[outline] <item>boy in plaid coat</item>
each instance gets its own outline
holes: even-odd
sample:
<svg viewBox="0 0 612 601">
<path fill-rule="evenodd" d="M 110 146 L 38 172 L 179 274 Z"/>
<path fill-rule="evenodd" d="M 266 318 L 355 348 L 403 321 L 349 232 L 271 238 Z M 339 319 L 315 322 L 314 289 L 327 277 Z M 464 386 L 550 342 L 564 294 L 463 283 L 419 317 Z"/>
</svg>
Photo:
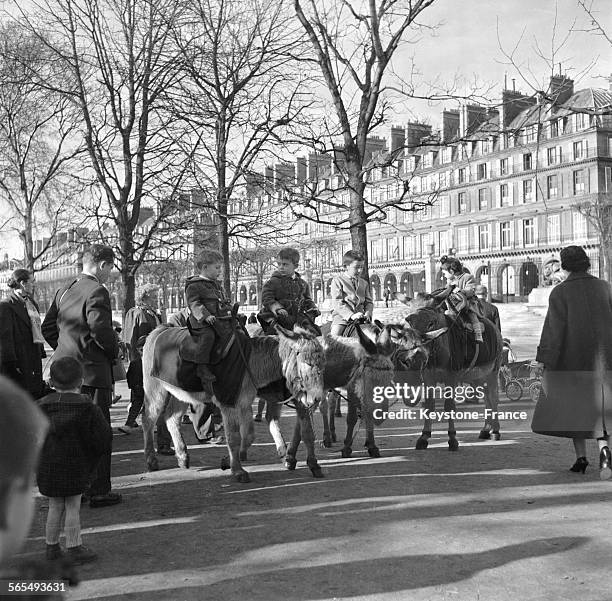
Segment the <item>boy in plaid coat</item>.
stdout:
<svg viewBox="0 0 612 601">
<path fill-rule="evenodd" d="M 91 562 L 97 558 L 96 554 L 82 544 L 80 521 L 81 496 L 87 488 L 92 473 L 103 454 L 109 453 L 111 448 L 112 432 L 100 408 L 93 403 L 90 396 L 80 393 L 83 377 L 83 367 L 74 357 L 65 356 L 53 362 L 50 369 L 51 382 L 57 391 L 39 400 L 39 406 L 49 419 L 51 426 L 42 450 L 38 473 L 38 486 L 41 493 L 50 499 L 46 525 L 47 559 L 54 560 L 63 557 L 59 542 L 62 521 L 65 519 L 66 544 L 68 555 L 75 564 Z"/>
</svg>

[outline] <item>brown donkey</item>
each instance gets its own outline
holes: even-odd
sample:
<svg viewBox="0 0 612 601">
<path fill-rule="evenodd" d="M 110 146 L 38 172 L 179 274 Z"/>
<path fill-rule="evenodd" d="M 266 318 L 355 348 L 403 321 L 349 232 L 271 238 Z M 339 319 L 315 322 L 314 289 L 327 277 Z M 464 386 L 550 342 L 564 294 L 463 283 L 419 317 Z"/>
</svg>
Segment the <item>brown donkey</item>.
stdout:
<svg viewBox="0 0 612 601">
<path fill-rule="evenodd" d="M 240 482 L 250 482 L 249 476 L 241 464 L 254 437 L 252 405 L 257 389 L 284 378 L 297 406 L 313 407 L 324 397 L 323 380 L 323 366 L 324 356 L 321 344 L 312 334 L 296 327 L 293 333 L 278 326 L 279 337 L 264 337 L 252 339 L 248 370 L 244 376 L 238 397 L 231 406 L 219 403 L 215 396 L 211 398 L 221 409 L 228 447 L 231 473 Z M 197 404 L 212 400 L 205 392 L 189 392 L 151 376 L 156 340 L 167 326 L 159 326 L 148 337 L 143 350 L 143 365 L 145 400 L 143 423 L 145 461 L 149 471 L 158 470 L 158 464 L 153 445 L 153 427 L 162 411 L 173 440 L 179 467 L 189 468 L 189 456 L 179 428 L 181 418 L 188 404 Z M 173 348 L 163 361 L 177 362 L 178 348 Z"/>
</svg>

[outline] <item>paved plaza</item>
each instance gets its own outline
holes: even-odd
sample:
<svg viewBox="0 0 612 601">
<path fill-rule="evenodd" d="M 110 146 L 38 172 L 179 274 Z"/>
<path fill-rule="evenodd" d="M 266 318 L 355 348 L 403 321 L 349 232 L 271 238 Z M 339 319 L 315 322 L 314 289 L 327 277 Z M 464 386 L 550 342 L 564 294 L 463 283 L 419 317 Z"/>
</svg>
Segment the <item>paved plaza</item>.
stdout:
<svg viewBox="0 0 612 601">
<path fill-rule="evenodd" d="M 612 513 L 612 481 L 599 482 L 595 441 L 588 446 L 590 465 L 585 475 L 568 472 L 574 458 L 570 440 L 533 435 L 530 430 L 531 400 L 512 403 L 504 399 L 500 409 L 526 413 L 528 418 L 503 420 L 501 441 L 478 441 L 481 419 L 458 422 L 460 449 L 455 454 L 448 451 L 444 424 L 437 425 L 428 451 L 413 449 L 422 425 L 414 420 L 387 421 L 375 431 L 382 458 L 370 459 L 363 448 L 363 429 L 356 435 L 353 458 L 341 459 L 339 442 L 331 449 L 316 449 L 326 478 L 312 479 L 300 452 L 297 471 L 289 472 L 280 464 L 265 424 L 256 424 L 256 441 L 246 465 L 253 482 L 240 485 L 219 469 L 225 447 L 197 444 L 190 425 L 182 426 L 193 459 L 191 470 L 178 470 L 174 457 L 160 457 L 160 472 L 144 472 L 141 431 L 114 438 L 113 487 L 125 496 L 122 505 L 95 510 L 83 505 L 84 542 L 99 553 L 99 561 L 81 568 L 82 583 L 70 592 L 69 599 L 188 600 L 292 600 L 471 601 L 602 600 L 611 598 L 609 517 Z M 511 338 L 519 359 L 533 359 L 543 318 L 521 305 L 499 306 L 505 335 Z M 23 554 L 38 557 L 44 545 L 45 501 L 39 498 L 34 525 Z M 126 404 L 123 399 L 111 410 L 115 427 L 125 420 Z M 281 428 L 288 439 L 294 421 L 290 409 L 281 417 Z M 316 438 L 322 438 L 322 421 L 315 415 Z M 129 394 L 124 382 L 117 387 L 125 400 Z M 472 411 L 483 411 L 482 405 L 461 405 Z"/>
</svg>

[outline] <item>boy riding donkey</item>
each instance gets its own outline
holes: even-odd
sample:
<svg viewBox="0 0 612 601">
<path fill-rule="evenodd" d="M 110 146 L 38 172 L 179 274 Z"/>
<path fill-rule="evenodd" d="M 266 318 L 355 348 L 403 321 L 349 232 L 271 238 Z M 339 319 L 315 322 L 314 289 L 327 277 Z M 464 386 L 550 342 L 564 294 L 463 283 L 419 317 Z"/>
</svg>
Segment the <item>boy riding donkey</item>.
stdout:
<svg viewBox="0 0 612 601">
<path fill-rule="evenodd" d="M 296 249 L 289 247 L 281 249 L 277 256 L 277 269 L 265 283 L 262 292 L 262 301 L 263 307 L 257 316 L 265 335 L 275 335 L 275 323 L 291 331 L 296 324 L 320 336 L 321 330 L 315 323 L 315 318 L 321 314 L 311 297 L 308 283 L 304 281 L 296 270 L 299 264 L 300 254 Z M 262 390 L 254 420 L 261 423 L 263 410 L 266 403 L 266 398 L 281 396 L 286 399 L 290 394 L 286 386 L 275 383 Z"/>
<path fill-rule="evenodd" d="M 265 334 L 275 334 L 274 325 L 276 323 L 290 330 L 297 324 L 315 332 L 320 336 L 320 329 L 315 324 L 314 320 L 320 313 L 311 297 L 308 283 L 304 281 L 296 270 L 299 264 L 300 254 L 295 248 L 284 248 L 279 251 L 277 258 L 278 268 L 264 285 L 262 292 L 262 300 L 263 308 L 257 316 Z"/>
</svg>

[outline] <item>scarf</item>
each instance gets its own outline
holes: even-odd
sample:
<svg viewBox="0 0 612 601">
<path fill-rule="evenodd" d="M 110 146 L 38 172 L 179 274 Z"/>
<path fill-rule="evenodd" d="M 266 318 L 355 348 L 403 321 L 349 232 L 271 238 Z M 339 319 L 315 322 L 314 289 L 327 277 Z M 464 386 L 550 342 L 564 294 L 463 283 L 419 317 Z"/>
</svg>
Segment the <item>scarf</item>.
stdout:
<svg viewBox="0 0 612 601">
<path fill-rule="evenodd" d="M 28 314 L 31 322 L 31 326 L 33 342 L 39 344 L 44 344 L 45 341 L 42 334 L 40 315 L 33 301 L 29 296 L 25 296 L 23 299 Z"/>
</svg>

